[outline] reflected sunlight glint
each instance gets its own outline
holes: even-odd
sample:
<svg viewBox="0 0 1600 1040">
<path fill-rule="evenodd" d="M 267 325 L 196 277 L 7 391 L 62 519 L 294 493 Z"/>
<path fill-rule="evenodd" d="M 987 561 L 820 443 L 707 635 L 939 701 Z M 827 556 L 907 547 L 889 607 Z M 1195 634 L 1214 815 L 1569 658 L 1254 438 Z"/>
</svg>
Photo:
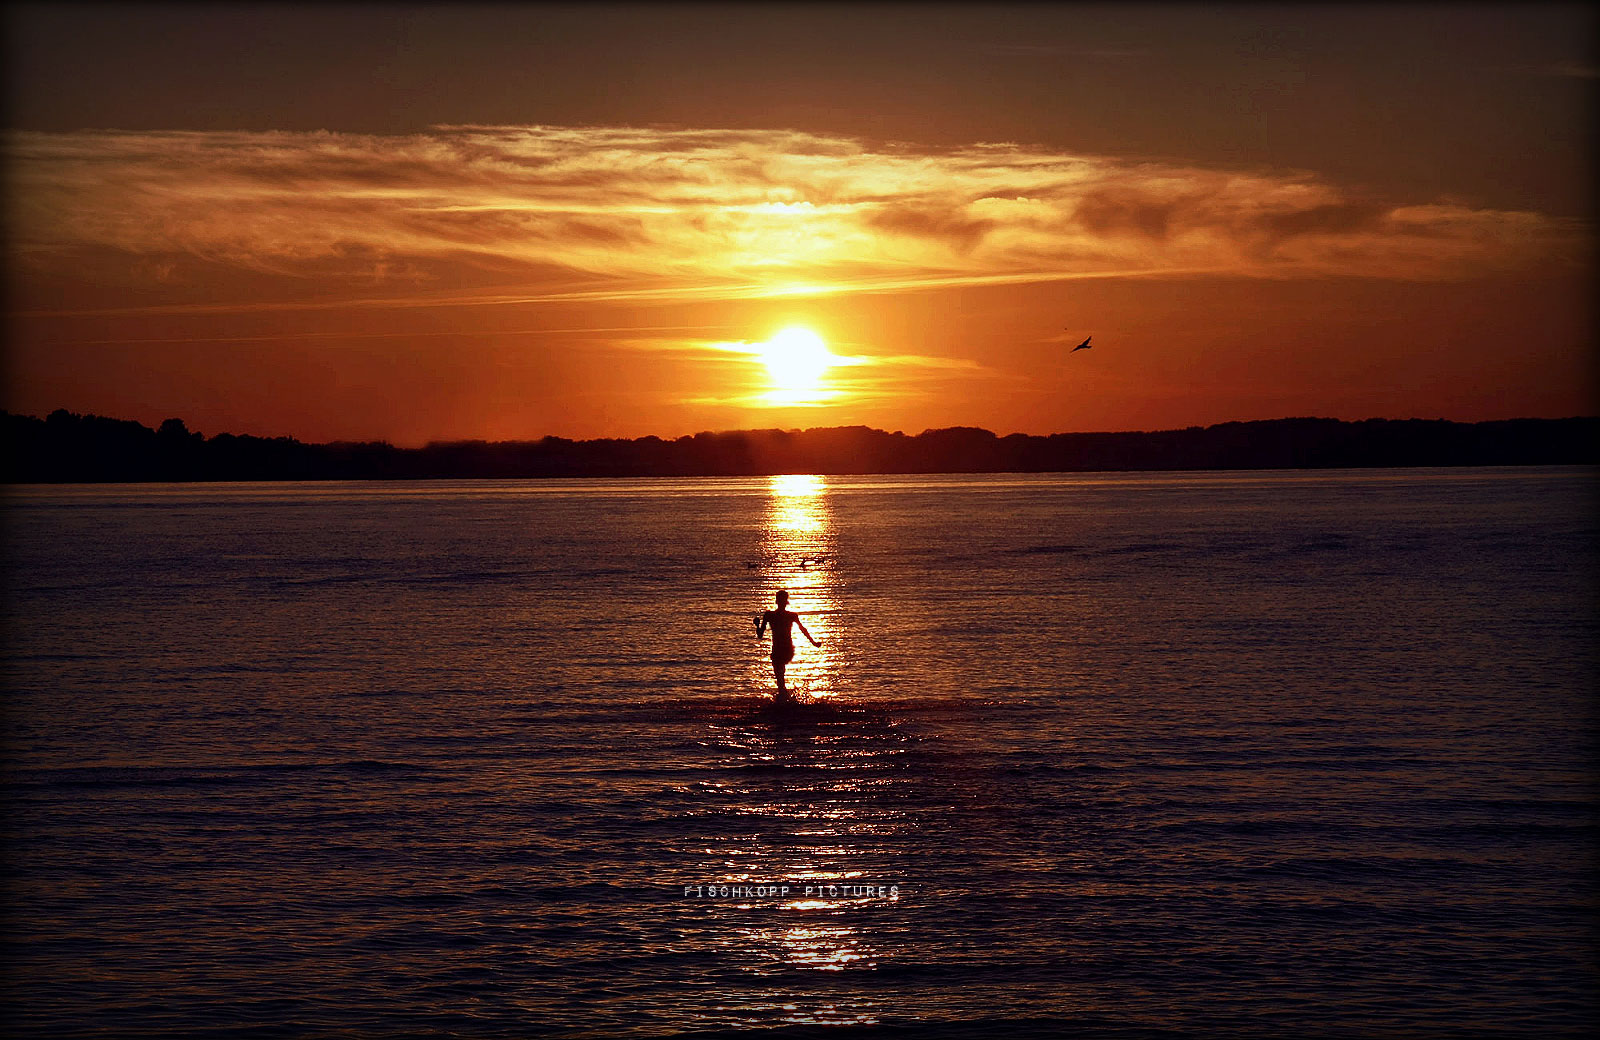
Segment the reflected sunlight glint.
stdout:
<svg viewBox="0 0 1600 1040">
<path fill-rule="evenodd" d="M 800 613 L 805 626 L 822 645 L 814 648 L 797 635 L 798 654 L 788 670 L 789 681 L 803 699 L 824 699 L 834 696 L 838 656 L 836 620 L 837 603 L 834 593 L 834 552 L 831 509 L 825 479 L 813 474 L 785 474 L 771 477 L 765 522 L 764 552 L 767 562 L 764 598 L 770 603 L 777 589 L 788 589 L 792 609 Z M 752 667 L 764 687 L 771 684 L 770 672 L 762 661 Z"/>
</svg>

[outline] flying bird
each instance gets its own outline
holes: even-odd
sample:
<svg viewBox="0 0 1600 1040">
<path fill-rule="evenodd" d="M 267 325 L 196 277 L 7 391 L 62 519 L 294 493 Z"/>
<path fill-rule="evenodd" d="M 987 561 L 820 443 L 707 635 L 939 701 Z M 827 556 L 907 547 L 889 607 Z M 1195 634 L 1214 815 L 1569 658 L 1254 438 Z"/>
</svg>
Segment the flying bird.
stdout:
<svg viewBox="0 0 1600 1040">
<path fill-rule="evenodd" d="M 1069 353 L 1084 349 L 1090 349 L 1090 338 L 1091 340 L 1093 335 L 1086 337 L 1084 341 L 1072 349 Z"/>
</svg>

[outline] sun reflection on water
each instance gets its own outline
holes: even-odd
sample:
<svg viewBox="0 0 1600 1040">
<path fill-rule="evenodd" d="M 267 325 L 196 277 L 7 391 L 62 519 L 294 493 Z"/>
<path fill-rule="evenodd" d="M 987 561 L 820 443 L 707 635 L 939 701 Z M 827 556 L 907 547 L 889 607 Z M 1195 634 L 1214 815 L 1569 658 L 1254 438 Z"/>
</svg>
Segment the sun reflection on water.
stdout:
<svg viewBox="0 0 1600 1040">
<path fill-rule="evenodd" d="M 876 955 L 854 927 L 829 921 L 786 927 L 741 930 L 741 934 L 754 957 L 795 969 L 826 971 L 839 971 L 852 967 L 874 967 Z"/>
<path fill-rule="evenodd" d="M 762 890 L 753 896 L 742 890 L 708 908 L 718 921 L 717 939 L 741 972 L 761 981 L 741 994 L 739 1006 L 718 1009 L 733 1021 L 749 1025 L 875 1025 L 885 1011 L 881 1001 L 868 994 L 841 995 L 836 989 L 855 973 L 876 971 L 897 959 L 896 930 L 879 926 L 901 906 L 893 851 L 912 822 L 888 785 L 905 782 L 909 738 L 886 721 L 853 710 L 846 697 L 820 714 L 787 721 L 768 716 L 727 722 L 706 745 L 720 750 L 723 777 L 701 780 L 710 832 L 700 850 L 705 876 L 732 890 L 740 886 Z M 804 702 L 839 697 L 849 646 L 838 591 L 842 567 L 827 479 L 813 474 L 771 477 L 761 522 L 761 595 L 768 610 L 780 588 L 821 647 L 813 647 L 796 632 L 796 656 L 786 673 L 790 685 Z M 773 678 L 764 655 L 752 658 L 751 685 L 770 694 Z M 765 895 L 774 886 L 789 886 L 778 896 Z"/>
<path fill-rule="evenodd" d="M 796 633 L 796 658 L 789 666 L 785 678 L 802 700 L 826 700 L 837 695 L 836 684 L 839 660 L 838 604 L 835 595 L 835 549 L 832 510 L 825 478 L 811 473 L 771 476 L 763 525 L 763 552 L 767 563 L 762 591 L 769 607 L 777 590 L 789 591 L 789 608 L 801 614 L 803 624 L 822 645 L 814 648 Z M 772 677 L 764 662 L 756 662 L 752 669 L 761 685 L 770 688 Z"/>
</svg>

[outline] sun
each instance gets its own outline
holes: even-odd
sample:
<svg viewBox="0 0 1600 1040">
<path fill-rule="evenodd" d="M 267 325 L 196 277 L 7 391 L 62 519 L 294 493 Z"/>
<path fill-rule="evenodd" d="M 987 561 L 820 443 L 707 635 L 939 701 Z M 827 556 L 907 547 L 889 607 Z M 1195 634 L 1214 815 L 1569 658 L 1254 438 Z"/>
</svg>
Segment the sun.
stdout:
<svg viewBox="0 0 1600 1040">
<path fill-rule="evenodd" d="M 767 397 L 776 403 L 799 403 L 822 395 L 822 383 L 829 367 L 838 361 L 818 334 L 806 327 L 792 326 L 781 330 L 760 346 L 760 358 L 768 370 L 774 389 Z"/>
</svg>

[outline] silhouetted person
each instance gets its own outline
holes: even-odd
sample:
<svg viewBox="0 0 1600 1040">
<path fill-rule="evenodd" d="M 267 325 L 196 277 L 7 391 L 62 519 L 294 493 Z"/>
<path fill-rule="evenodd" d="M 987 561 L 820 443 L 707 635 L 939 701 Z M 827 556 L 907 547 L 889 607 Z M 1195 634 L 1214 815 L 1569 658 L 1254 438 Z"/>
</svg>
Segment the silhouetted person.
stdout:
<svg viewBox="0 0 1600 1040">
<path fill-rule="evenodd" d="M 775 595 L 776 609 L 763 612 L 756 620 L 758 640 L 762 637 L 766 628 L 770 625 L 772 633 L 771 660 L 777 688 L 775 699 L 780 702 L 788 699 L 791 695 L 786 686 L 784 675 L 787 664 L 793 659 L 795 653 L 791 627 L 797 627 L 814 646 L 821 646 L 800 620 L 798 613 L 787 610 L 788 593 L 780 589 Z"/>
</svg>

